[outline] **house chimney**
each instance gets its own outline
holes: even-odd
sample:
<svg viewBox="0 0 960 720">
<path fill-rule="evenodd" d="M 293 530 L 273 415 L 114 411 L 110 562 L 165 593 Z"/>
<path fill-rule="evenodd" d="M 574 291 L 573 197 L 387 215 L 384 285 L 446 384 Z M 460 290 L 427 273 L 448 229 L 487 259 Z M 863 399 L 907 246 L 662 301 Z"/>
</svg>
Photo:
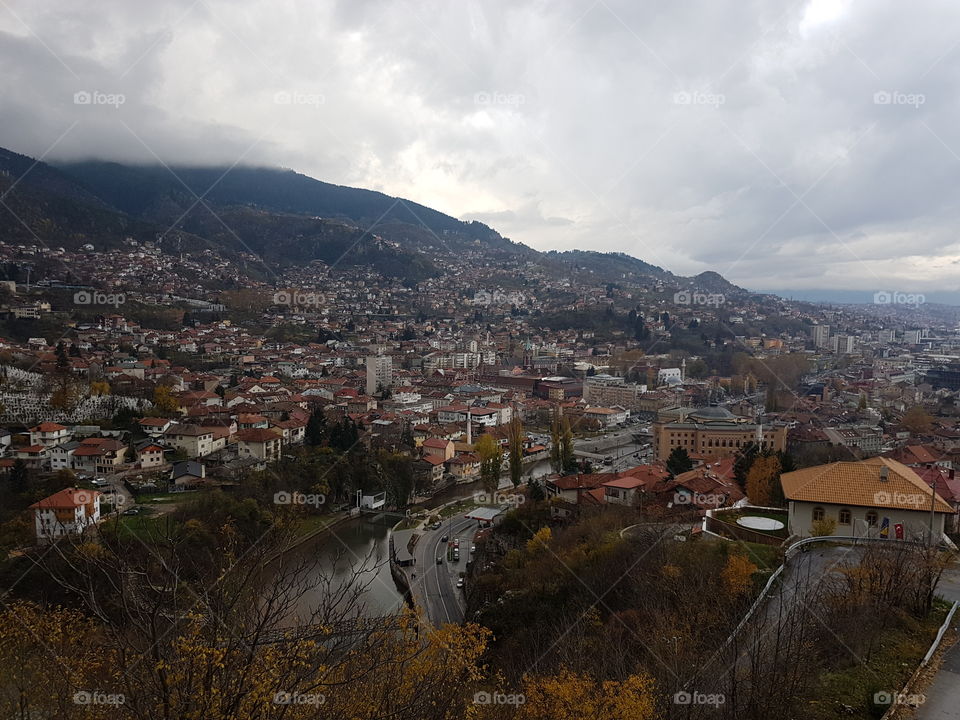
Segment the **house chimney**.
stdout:
<svg viewBox="0 0 960 720">
<path fill-rule="evenodd" d="M 881 465 L 879 473 L 879 478 L 881 482 L 887 482 L 888 480 L 889 468 L 885 465 Z"/>
</svg>

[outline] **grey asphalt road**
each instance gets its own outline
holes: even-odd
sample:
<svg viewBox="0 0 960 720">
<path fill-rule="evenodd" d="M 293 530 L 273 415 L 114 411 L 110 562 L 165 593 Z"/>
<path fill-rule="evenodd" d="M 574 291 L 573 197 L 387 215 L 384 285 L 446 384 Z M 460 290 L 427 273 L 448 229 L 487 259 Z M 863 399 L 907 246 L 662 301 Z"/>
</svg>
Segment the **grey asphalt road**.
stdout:
<svg viewBox="0 0 960 720">
<path fill-rule="evenodd" d="M 912 717 L 916 720 L 950 720 L 960 718 L 960 643 L 953 645 L 947 652 L 939 669 L 932 683 L 924 692 L 925 700 Z"/>
<path fill-rule="evenodd" d="M 448 520 L 438 531 L 425 530 L 415 549 L 416 575 L 412 583 L 412 590 L 416 600 L 423 608 L 428 620 L 436 626 L 446 623 L 461 623 L 464 616 L 465 602 L 463 590 L 455 587 L 458 574 L 466 571 L 466 563 L 470 556 L 469 550 L 478 526 L 477 521 L 465 519 L 462 515 Z M 441 540 L 446 535 L 451 542 L 455 537 L 460 539 L 460 560 L 456 562 L 447 559 L 447 544 Z M 442 558 L 442 564 L 435 563 L 438 556 Z"/>
</svg>

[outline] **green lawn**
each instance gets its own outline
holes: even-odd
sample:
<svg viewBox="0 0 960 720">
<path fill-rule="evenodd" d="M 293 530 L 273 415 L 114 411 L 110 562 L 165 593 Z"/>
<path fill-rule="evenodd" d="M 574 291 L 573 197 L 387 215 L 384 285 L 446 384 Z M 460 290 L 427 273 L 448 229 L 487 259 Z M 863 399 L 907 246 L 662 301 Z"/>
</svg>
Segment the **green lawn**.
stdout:
<svg viewBox="0 0 960 720">
<path fill-rule="evenodd" d="M 747 558 L 761 569 L 775 570 L 783 563 L 783 553 L 779 547 L 757 543 L 747 542 L 738 543 L 745 548 Z"/>
<path fill-rule="evenodd" d="M 443 518 L 448 518 L 458 514 L 464 513 L 478 506 L 477 504 L 471 500 L 463 500 L 451 505 L 445 507 L 438 513 L 435 510 L 430 513 L 434 515 L 439 514 Z"/>
<path fill-rule="evenodd" d="M 137 538 L 144 540 L 165 533 L 171 520 L 168 515 L 152 516 L 146 513 L 132 516 L 120 516 L 114 519 L 110 519 L 107 524 L 110 528 L 118 527 L 118 537 L 125 539 Z"/>
</svg>

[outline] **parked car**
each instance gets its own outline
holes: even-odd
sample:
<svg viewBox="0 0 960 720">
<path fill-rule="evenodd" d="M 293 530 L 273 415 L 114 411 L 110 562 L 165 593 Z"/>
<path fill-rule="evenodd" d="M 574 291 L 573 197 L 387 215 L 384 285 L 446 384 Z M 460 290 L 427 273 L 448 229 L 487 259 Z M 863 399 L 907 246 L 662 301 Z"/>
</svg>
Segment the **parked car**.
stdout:
<svg viewBox="0 0 960 720">
<path fill-rule="evenodd" d="M 126 510 L 121 513 L 125 516 L 131 516 L 139 514 L 140 510 L 136 507 L 134 507 L 127 510 Z"/>
<path fill-rule="evenodd" d="M 461 576 L 456 583 L 456 587 L 459 588 L 463 588 L 464 584 L 464 580 Z"/>
</svg>

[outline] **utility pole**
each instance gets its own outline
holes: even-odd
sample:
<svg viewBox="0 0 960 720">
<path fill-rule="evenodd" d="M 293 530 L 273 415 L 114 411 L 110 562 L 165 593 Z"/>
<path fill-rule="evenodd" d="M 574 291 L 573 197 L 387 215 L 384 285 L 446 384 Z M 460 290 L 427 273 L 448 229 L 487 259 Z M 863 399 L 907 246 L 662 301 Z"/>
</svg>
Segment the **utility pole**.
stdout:
<svg viewBox="0 0 960 720">
<path fill-rule="evenodd" d="M 936 493 L 936 481 L 935 478 L 931 488 L 931 500 L 929 526 L 929 547 L 933 548 L 933 536 L 934 516 L 934 512 Z"/>
</svg>

